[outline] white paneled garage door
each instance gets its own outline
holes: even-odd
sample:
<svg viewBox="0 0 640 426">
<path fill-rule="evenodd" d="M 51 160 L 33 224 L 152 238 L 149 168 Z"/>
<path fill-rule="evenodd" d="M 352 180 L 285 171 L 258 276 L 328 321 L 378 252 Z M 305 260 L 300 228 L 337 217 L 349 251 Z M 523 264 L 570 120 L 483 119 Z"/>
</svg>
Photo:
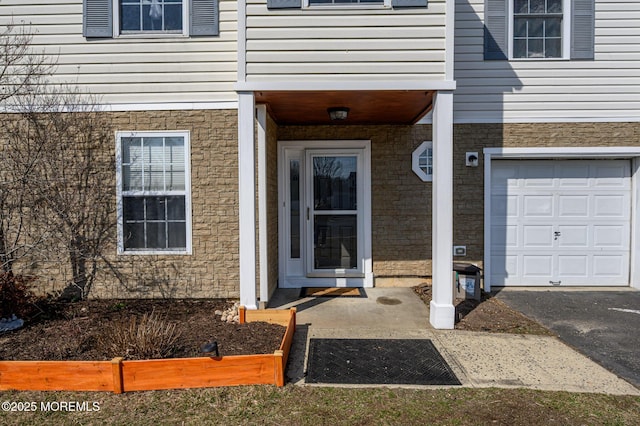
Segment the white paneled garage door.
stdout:
<svg viewBox="0 0 640 426">
<path fill-rule="evenodd" d="M 500 286 L 532 285 L 537 286 L 586 286 L 629 285 L 631 194 L 630 161 L 624 160 L 497 160 L 492 163 L 491 182 L 491 256 L 491 285 Z"/>
</svg>

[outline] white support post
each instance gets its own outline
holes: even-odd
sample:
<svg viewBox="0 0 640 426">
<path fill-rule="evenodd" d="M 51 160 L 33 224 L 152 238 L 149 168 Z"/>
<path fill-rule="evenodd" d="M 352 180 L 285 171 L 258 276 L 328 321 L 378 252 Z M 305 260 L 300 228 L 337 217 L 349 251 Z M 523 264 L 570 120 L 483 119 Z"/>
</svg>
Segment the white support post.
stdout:
<svg viewBox="0 0 640 426">
<path fill-rule="evenodd" d="M 258 104 L 256 108 L 257 123 L 258 163 L 258 213 L 259 265 L 260 289 L 259 294 L 260 308 L 266 307 L 269 297 L 268 266 L 271 260 L 268 258 L 267 209 L 267 151 L 266 147 L 267 113 L 265 104 Z"/>
<path fill-rule="evenodd" d="M 255 100 L 253 92 L 238 92 L 238 144 L 239 186 L 239 256 L 240 304 L 249 309 L 257 309 L 256 280 L 256 242 L 255 219 L 255 196 L 256 192 L 255 177 L 255 134 L 254 130 L 255 110 Z"/>
<path fill-rule="evenodd" d="M 435 329 L 454 329 L 455 309 L 453 302 L 452 268 L 453 256 L 452 252 L 453 230 L 453 91 L 438 91 L 435 97 L 433 112 L 433 167 L 434 171 L 432 188 L 432 299 L 430 303 L 430 322 Z"/>
</svg>

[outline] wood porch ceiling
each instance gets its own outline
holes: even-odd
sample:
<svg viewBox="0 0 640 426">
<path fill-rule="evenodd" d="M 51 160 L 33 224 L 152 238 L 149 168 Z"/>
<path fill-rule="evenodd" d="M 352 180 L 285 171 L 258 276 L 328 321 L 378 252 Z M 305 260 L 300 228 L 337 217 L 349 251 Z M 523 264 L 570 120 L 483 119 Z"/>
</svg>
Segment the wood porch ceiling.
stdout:
<svg viewBox="0 0 640 426">
<path fill-rule="evenodd" d="M 434 92 L 426 91 L 418 91 L 399 90 L 395 91 L 273 91 L 255 92 L 256 103 L 265 103 L 271 116 L 279 125 L 316 125 L 337 124 L 342 125 L 365 124 L 414 124 L 431 110 Z M 327 109 L 331 107 L 346 107 L 350 109 L 347 120 L 330 121 Z"/>
</svg>

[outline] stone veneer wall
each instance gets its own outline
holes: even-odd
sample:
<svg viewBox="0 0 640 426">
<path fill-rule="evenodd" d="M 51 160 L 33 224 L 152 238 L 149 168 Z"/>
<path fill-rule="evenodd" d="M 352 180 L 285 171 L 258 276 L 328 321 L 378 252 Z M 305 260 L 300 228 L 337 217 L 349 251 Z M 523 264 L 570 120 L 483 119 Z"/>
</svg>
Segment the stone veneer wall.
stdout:
<svg viewBox="0 0 640 426">
<path fill-rule="evenodd" d="M 582 147 L 640 146 L 640 123 L 520 123 L 516 124 L 455 124 L 454 132 L 454 245 L 467 245 L 467 257 L 454 257 L 455 261 L 472 262 L 482 266 L 483 262 L 484 226 L 484 165 L 482 152 L 484 148 L 517 147 Z M 466 151 L 478 151 L 480 165 L 476 168 L 464 167 Z"/>
<path fill-rule="evenodd" d="M 113 113 L 114 131 L 189 130 L 191 135 L 191 158 L 193 237 L 193 254 L 189 256 L 117 256 L 114 244 L 109 258 L 120 268 L 125 286 L 106 273 L 101 275 L 92 295 L 98 297 L 239 297 L 237 114 L 236 110 L 207 110 L 203 111 L 166 111 Z M 411 153 L 423 141 L 432 139 L 430 125 L 402 126 L 278 126 L 269 118 L 267 129 L 269 278 L 270 291 L 275 289 L 278 274 L 277 199 L 277 140 L 319 140 L 364 139 L 372 141 L 372 235 L 374 273 L 376 277 L 404 277 L 431 275 L 431 183 L 422 182 L 411 170 Z M 455 124 L 454 129 L 454 245 L 467 245 L 467 257 L 454 257 L 455 261 L 473 262 L 483 266 L 483 147 L 640 146 L 640 123 L 533 123 L 528 124 Z M 61 290 L 71 274 L 63 267 L 41 265 L 44 271 L 39 282 L 41 292 Z M 480 160 L 477 168 L 463 167 L 466 151 L 478 151 Z M 115 155 L 115 142 L 104 149 Z M 112 190 L 115 198 L 115 172 Z"/>
<path fill-rule="evenodd" d="M 239 298 L 238 183 L 237 136 L 237 110 L 196 110 L 189 111 L 111 112 L 115 131 L 141 131 L 186 130 L 190 131 L 191 163 L 192 235 L 192 255 L 117 255 L 115 243 L 107 252 L 109 258 L 120 271 L 123 283 L 118 282 L 111 274 L 101 273 L 90 297 L 128 298 L 133 297 L 182 297 L 197 298 L 210 297 Z M 39 290 L 51 292 L 63 289 L 71 275 L 64 265 L 51 274 L 56 269 L 41 265 L 43 273 L 39 282 Z M 115 138 L 113 143 L 104 148 L 115 157 Z M 115 169 L 112 184 L 114 199 L 116 198 Z"/>
<path fill-rule="evenodd" d="M 384 277 L 422 276 L 431 274 L 431 183 L 421 182 L 411 171 L 411 152 L 423 141 L 432 139 L 431 126 L 426 125 L 410 126 L 281 126 L 278 132 L 279 140 L 366 139 L 372 140 L 372 214 L 374 275 L 379 278 Z M 453 257 L 455 261 L 483 264 L 484 224 L 484 167 L 482 151 L 487 147 L 513 147 L 640 146 L 640 123 L 525 123 L 521 124 L 454 124 L 454 203 L 454 245 L 467 245 L 467 256 Z M 464 167 L 466 151 L 478 151 L 480 160 L 477 168 Z"/>
</svg>

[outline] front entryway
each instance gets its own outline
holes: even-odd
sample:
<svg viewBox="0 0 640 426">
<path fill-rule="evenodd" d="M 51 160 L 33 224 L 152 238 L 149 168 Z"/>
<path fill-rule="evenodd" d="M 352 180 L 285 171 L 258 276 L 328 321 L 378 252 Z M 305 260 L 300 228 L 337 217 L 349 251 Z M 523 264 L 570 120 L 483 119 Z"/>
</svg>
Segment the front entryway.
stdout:
<svg viewBox="0 0 640 426">
<path fill-rule="evenodd" d="M 284 288 L 328 286 L 335 287 L 372 287 L 371 240 L 370 154 L 370 141 L 297 141 L 293 142 L 279 142 L 278 168 L 279 172 L 279 239 L 280 273 L 279 286 Z"/>
</svg>

